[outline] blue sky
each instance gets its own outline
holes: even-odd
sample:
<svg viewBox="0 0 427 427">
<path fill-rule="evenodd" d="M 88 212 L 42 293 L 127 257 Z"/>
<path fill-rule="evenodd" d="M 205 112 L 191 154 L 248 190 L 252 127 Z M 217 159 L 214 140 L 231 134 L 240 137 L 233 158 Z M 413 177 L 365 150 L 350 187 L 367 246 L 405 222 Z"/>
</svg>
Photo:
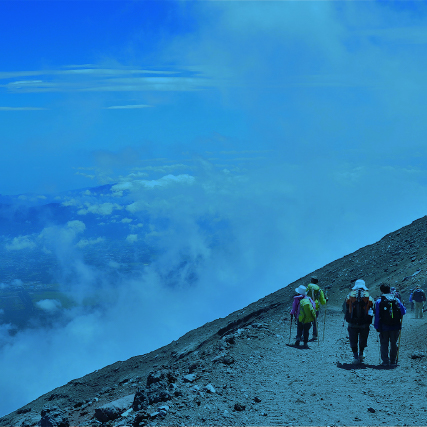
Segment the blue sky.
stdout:
<svg viewBox="0 0 427 427">
<path fill-rule="evenodd" d="M 5 243 L 4 250 L 24 250 L 44 245 L 80 277 L 74 294 L 91 295 L 91 279 L 102 278 L 102 273 L 82 263 L 78 251 L 83 244 L 100 244 L 105 236 L 87 235 L 90 222 L 115 222 L 118 211 L 129 224 L 128 243 L 153 242 L 164 252 L 142 278 L 119 285 L 103 283 L 111 305 L 101 313 L 69 313 L 69 322 L 51 331 L 28 331 L 8 341 L 7 330 L 0 329 L 0 340 L 10 344 L 0 355 L 1 366 L 25 368 L 22 381 L 3 376 L 0 389 L 11 390 L 0 411 L 10 412 L 46 391 L 102 366 L 160 347 L 197 326 L 238 309 L 336 259 L 375 241 L 427 213 L 426 135 L 427 122 L 424 118 L 426 99 L 427 6 L 425 2 L 333 1 L 270 2 L 266 1 L 75 1 L 0 1 L 0 58 L 0 194 L 40 200 L 48 196 L 78 210 L 78 219 L 57 229 L 48 224 L 40 234 L 23 235 Z M 160 272 L 178 264 L 183 254 L 198 274 L 199 282 L 172 290 L 163 284 Z M 214 246 L 200 229 L 200 221 L 227 224 Z M 139 232 L 146 211 L 156 219 L 168 219 L 168 227 Z M 71 197 L 65 192 L 104 184 L 115 184 L 107 198 L 86 190 Z M 147 339 L 144 329 L 136 340 L 133 324 L 144 324 L 158 315 L 158 326 Z M 79 354 L 64 352 L 64 337 Z M 28 349 L 32 349 L 32 364 L 28 364 Z"/>
<path fill-rule="evenodd" d="M 425 151 L 423 140 L 426 126 L 423 119 L 424 89 L 425 6 L 423 2 L 259 2 L 50 1 L 18 1 L 1 3 L 1 25 L 7 35 L 0 42 L 3 60 L 0 74 L 1 168 L 7 179 L 1 181 L 0 194 L 44 193 L 89 186 L 104 180 L 115 181 L 121 167 L 136 167 L 138 161 L 155 158 L 190 159 L 194 156 L 213 157 L 226 151 L 271 150 L 271 158 L 292 165 L 331 162 L 331 168 L 373 167 L 422 168 Z M 115 167 L 106 177 L 100 153 L 108 153 Z M 79 173 L 80 168 L 92 168 L 96 177 L 89 180 Z M 133 164 L 123 160 L 122 152 L 134 149 Z"/>
</svg>

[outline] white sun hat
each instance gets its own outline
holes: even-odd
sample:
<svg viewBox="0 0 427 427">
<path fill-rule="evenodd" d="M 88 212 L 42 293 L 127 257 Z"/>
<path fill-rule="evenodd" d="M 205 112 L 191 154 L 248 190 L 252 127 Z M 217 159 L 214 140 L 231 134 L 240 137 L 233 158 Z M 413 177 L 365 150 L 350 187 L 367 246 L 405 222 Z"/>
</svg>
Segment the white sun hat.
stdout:
<svg viewBox="0 0 427 427">
<path fill-rule="evenodd" d="M 355 290 L 359 289 L 368 290 L 368 289 L 365 284 L 365 281 L 361 279 L 357 279 L 359 280 L 356 280 L 355 284 L 352 289 Z"/>
<path fill-rule="evenodd" d="M 300 294 L 304 296 L 306 296 L 306 287 L 302 285 L 299 286 L 299 287 L 295 289 L 296 293 Z"/>
</svg>

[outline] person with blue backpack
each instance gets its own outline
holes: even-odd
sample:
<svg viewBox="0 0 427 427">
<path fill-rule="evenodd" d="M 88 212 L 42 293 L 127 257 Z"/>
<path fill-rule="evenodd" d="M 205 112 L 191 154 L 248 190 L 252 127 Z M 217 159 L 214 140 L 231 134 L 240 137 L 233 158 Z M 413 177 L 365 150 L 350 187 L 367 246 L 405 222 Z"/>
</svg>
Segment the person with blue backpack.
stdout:
<svg viewBox="0 0 427 427">
<path fill-rule="evenodd" d="M 291 323 L 292 321 L 292 317 L 295 317 L 297 324 L 297 333 L 295 345 L 297 348 L 303 339 L 304 344 L 304 348 L 308 348 L 309 331 L 311 327 L 312 323 L 315 319 L 316 315 L 315 307 L 316 307 L 315 303 L 307 294 L 307 290 L 305 286 L 301 285 L 295 289 L 297 294 L 294 298 L 292 308 L 290 313 L 291 315 Z"/>
<path fill-rule="evenodd" d="M 375 303 L 375 317 L 374 326 L 378 333 L 379 331 L 381 357 L 383 366 L 387 366 L 389 365 L 396 366 L 398 361 L 398 342 L 401 332 L 403 316 L 405 315 L 406 311 L 405 307 L 397 297 L 391 293 L 390 286 L 387 284 L 382 284 L 380 287 L 382 294 Z"/>
</svg>

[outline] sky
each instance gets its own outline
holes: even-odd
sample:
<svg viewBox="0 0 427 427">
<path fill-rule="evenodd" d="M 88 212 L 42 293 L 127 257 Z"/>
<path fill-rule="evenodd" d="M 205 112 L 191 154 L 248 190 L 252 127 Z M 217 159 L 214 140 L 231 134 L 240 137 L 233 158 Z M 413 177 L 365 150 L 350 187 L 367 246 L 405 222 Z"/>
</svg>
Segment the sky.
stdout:
<svg viewBox="0 0 427 427">
<path fill-rule="evenodd" d="M 78 1 L 0 1 L 0 25 L 4 36 L 0 38 L 0 195 L 40 201 L 53 196 L 66 206 L 77 206 L 79 219 L 56 228 L 48 224 L 36 235 L 20 235 L 6 244 L 4 250 L 30 250 L 39 244 L 56 254 L 65 270 L 74 270 L 76 299 L 92 294 L 94 282 L 105 292 L 103 310 L 86 312 L 75 310 L 67 313 L 67 321 L 50 330 L 27 330 L 10 339 L 3 324 L 0 364 L 12 368 L 0 378 L 1 416 L 57 386 L 100 367 L 163 346 L 193 328 L 238 309 L 347 254 L 369 244 L 427 214 L 426 121 L 423 116 L 426 99 L 427 4 L 420 1 Z M 78 250 L 83 246 L 102 244 L 104 236 L 87 236 L 89 215 L 96 215 L 104 224 L 118 215 L 129 224 L 128 244 L 144 241 L 161 249 L 162 256 L 137 279 L 111 284 L 100 271 L 84 264 Z M 164 277 L 186 259 L 175 287 L 166 286 Z M 158 229 L 144 230 L 144 213 L 168 224 Z M 113 185 L 109 197 L 94 196 L 90 189 L 105 184 Z M 57 301 L 42 302 L 46 310 L 56 310 Z M 83 189 L 79 197 L 65 196 L 70 190 Z M 154 320 L 155 328 L 138 327 Z"/>
</svg>

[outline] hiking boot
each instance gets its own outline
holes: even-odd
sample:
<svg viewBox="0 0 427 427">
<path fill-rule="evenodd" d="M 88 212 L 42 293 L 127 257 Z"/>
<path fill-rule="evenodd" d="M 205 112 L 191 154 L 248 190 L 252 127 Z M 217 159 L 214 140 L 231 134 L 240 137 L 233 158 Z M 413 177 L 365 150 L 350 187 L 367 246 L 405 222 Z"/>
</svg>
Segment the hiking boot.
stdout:
<svg viewBox="0 0 427 427">
<path fill-rule="evenodd" d="M 389 366 L 390 363 L 387 361 L 383 361 L 381 364 L 381 366 Z"/>
<path fill-rule="evenodd" d="M 360 362 L 360 361 L 358 357 L 354 357 L 353 361 L 351 362 L 354 364 L 359 364 Z"/>
<path fill-rule="evenodd" d="M 307 342 L 304 342 L 303 348 L 306 349 L 310 348 L 309 347 Z"/>
<path fill-rule="evenodd" d="M 390 362 L 391 367 L 392 366 L 397 366 L 397 362 L 392 360 Z"/>
<path fill-rule="evenodd" d="M 296 340 L 295 345 L 295 347 L 299 347 L 300 343 L 300 340 Z"/>
<path fill-rule="evenodd" d="M 363 362 L 365 358 L 366 357 L 362 354 L 359 354 L 358 358 L 360 362 Z"/>
</svg>

